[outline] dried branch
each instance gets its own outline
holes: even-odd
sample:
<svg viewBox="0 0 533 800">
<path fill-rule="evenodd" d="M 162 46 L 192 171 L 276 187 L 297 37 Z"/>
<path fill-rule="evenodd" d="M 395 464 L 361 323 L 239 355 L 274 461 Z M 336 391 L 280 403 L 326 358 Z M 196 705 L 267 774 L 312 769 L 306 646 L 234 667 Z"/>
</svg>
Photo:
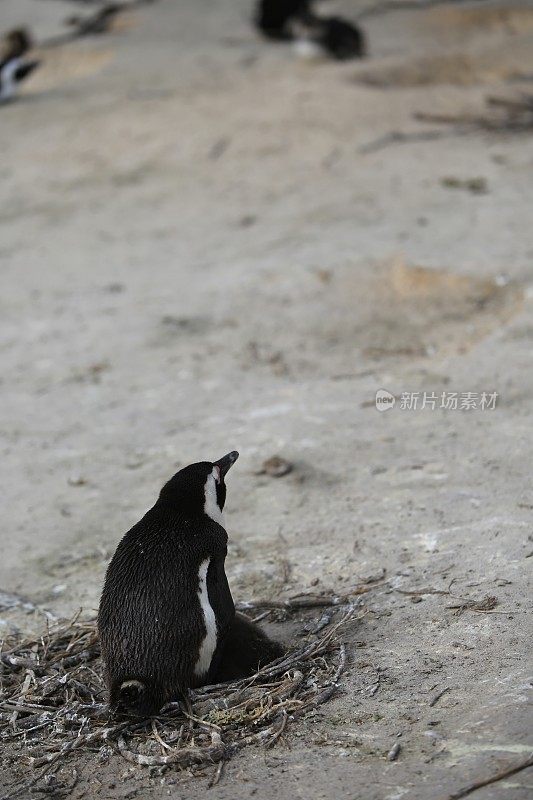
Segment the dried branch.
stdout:
<svg viewBox="0 0 533 800">
<path fill-rule="evenodd" d="M 6 797 L 13 798 L 39 789 L 40 782 L 74 753 L 94 751 L 95 747 L 110 746 L 126 761 L 141 766 L 176 766 L 180 768 L 217 763 L 212 781 L 217 783 L 222 772 L 222 764 L 242 748 L 251 744 L 274 745 L 289 728 L 291 722 L 330 699 L 336 691 L 346 663 L 346 647 L 337 640 L 349 623 L 363 617 L 368 612 L 349 607 L 342 614 L 341 606 L 350 596 L 331 596 L 330 616 L 338 619 L 310 636 L 297 648 L 259 670 L 251 677 L 191 691 L 187 702 L 170 702 L 155 718 L 140 720 L 111 720 L 104 702 L 105 686 L 95 621 L 76 620 L 47 629 L 46 635 L 31 640 L 14 638 L 7 642 L 2 657 L 3 700 L 0 704 L 0 739 L 10 742 L 9 752 L 4 748 L 3 761 L 5 765 L 29 756 L 30 764 L 38 771 L 31 780 L 13 786 Z M 326 598 L 308 595 L 291 599 L 284 607 L 288 610 L 326 606 Z"/>
<path fill-rule="evenodd" d="M 359 20 L 365 18 L 379 15 L 391 12 L 409 10 L 425 10 L 431 7 L 440 5 L 453 3 L 457 4 L 467 2 L 471 2 L 471 0 L 381 0 L 381 2 L 374 3 L 361 11 L 357 16 Z"/>
<path fill-rule="evenodd" d="M 491 776 L 479 780 L 462 789 L 447 796 L 445 800 L 459 800 L 469 795 L 479 789 L 497 782 L 511 776 L 532 766 L 533 766 L 533 751 L 526 760 L 512 766 L 506 768 Z"/>
<path fill-rule="evenodd" d="M 401 131 L 392 131 L 359 147 L 359 152 L 365 154 L 378 151 L 390 145 L 423 141 L 431 141 L 452 136 L 468 135 L 476 131 L 492 133 L 523 133 L 533 131 L 533 95 L 522 94 L 514 98 L 487 96 L 485 102 L 489 110 L 487 113 L 456 113 L 416 112 L 413 116 L 416 121 L 450 127 L 405 132 Z"/>
<path fill-rule="evenodd" d="M 377 585 L 384 582 L 380 580 L 375 582 L 371 585 L 365 585 L 356 587 L 342 595 L 299 594 L 285 600 L 257 600 L 237 603 L 236 608 L 240 611 L 245 611 L 265 609 L 282 609 L 290 611 L 324 607 L 332 607 L 350 604 L 354 597 L 367 593 Z"/>
</svg>

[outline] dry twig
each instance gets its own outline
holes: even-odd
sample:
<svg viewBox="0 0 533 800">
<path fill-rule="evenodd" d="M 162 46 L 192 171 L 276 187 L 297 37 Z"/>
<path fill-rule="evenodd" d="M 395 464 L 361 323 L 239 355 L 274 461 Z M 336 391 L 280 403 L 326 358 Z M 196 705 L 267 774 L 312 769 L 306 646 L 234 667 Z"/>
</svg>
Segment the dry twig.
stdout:
<svg viewBox="0 0 533 800">
<path fill-rule="evenodd" d="M 251 744 L 273 745 L 284 733 L 292 721 L 327 701 L 338 689 L 338 683 L 346 662 L 346 647 L 338 642 L 338 636 L 350 621 L 361 618 L 366 612 L 356 613 L 353 605 L 341 612 L 341 597 L 321 598 L 308 596 L 294 599 L 281 607 L 290 610 L 327 605 L 326 599 L 331 600 L 332 612 L 340 613 L 340 617 L 294 650 L 245 679 L 201 688 L 190 692 L 188 709 L 178 702 L 170 703 L 153 719 L 109 719 L 105 698 L 105 687 L 95 620 L 85 621 L 78 618 L 47 631 L 45 635 L 33 640 L 12 639 L 5 643 L 0 664 L 3 687 L 3 701 L 0 705 L 0 739 L 11 744 L 4 756 L 4 767 L 29 755 L 31 765 L 39 770 L 31 780 L 12 787 L 7 797 L 12 798 L 33 789 L 75 752 L 115 749 L 126 761 L 141 766 L 175 766 L 183 768 L 216 764 L 212 785 L 220 780 L 223 763 L 240 749 Z"/>
<path fill-rule="evenodd" d="M 426 10 L 431 7 L 444 4 L 469 2 L 469 0 L 381 0 L 378 2 L 374 3 L 363 9 L 357 16 L 358 19 L 375 16 L 388 13 L 407 10 Z"/>
<path fill-rule="evenodd" d="M 497 782 L 513 775 L 532 766 L 533 766 L 533 751 L 526 760 L 512 766 L 506 768 L 491 776 L 479 780 L 462 789 L 447 796 L 445 800 L 459 800 L 469 795 L 479 789 Z"/>
<path fill-rule="evenodd" d="M 455 113 L 417 112 L 412 116 L 418 121 L 446 127 L 441 127 L 428 130 L 402 131 L 394 131 L 384 134 L 377 139 L 360 146 L 359 152 L 366 154 L 378 151 L 390 145 L 440 139 L 449 136 L 463 136 L 477 131 L 500 134 L 509 133 L 519 134 L 533 131 L 533 95 L 522 93 L 518 96 L 512 98 L 488 96 L 484 100 L 488 110 L 484 113 L 459 112 Z"/>
<path fill-rule="evenodd" d="M 241 602 L 236 604 L 237 610 L 246 612 L 251 610 L 270 609 L 284 609 L 292 612 L 298 610 L 325 607 L 332 607 L 346 605 L 350 603 L 354 597 L 367 593 L 373 588 L 384 581 L 380 580 L 368 584 L 355 587 L 342 595 L 299 594 L 285 600 L 276 601 L 270 600 L 258 600 L 246 602 Z"/>
</svg>

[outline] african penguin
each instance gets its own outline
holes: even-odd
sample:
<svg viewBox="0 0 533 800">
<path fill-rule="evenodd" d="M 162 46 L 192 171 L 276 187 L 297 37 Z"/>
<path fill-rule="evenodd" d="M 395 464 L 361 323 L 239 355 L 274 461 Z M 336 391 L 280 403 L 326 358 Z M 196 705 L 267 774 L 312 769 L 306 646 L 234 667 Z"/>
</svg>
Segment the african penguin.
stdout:
<svg viewBox="0 0 533 800">
<path fill-rule="evenodd" d="M 291 22 L 294 18 L 309 11 L 309 0 L 259 0 L 256 11 L 255 21 L 257 26 L 263 35 L 269 38 L 283 40 L 292 39 Z"/>
<path fill-rule="evenodd" d="M 365 56 L 366 47 L 364 34 L 356 25 L 340 18 L 324 16 L 315 9 L 312 0 L 259 0 L 255 20 L 256 25 L 262 34 L 268 38 L 295 41 L 299 52 L 307 52 L 307 48 L 318 47 L 337 60 L 343 60 Z"/>
<path fill-rule="evenodd" d="M 14 97 L 17 91 L 19 85 L 27 76 L 33 72 L 40 62 L 36 61 L 27 61 L 18 55 L 14 57 L 9 57 L 0 63 L 0 103 L 6 102 Z"/>
<path fill-rule="evenodd" d="M 0 38 L 0 63 L 8 59 L 24 55 L 32 46 L 32 39 L 28 30 L 24 28 L 17 28 L 7 32 Z"/>
<path fill-rule="evenodd" d="M 121 540 L 107 570 L 98 616 L 98 625 L 111 710 L 145 715 L 156 713 L 165 703 L 186 696 L 187 689 L 228 678 L 219 678 L 219 665 L 224 665 L 223 676 L 240 677 L 250 674 L 276 650 L 274 644 L 249 622 L 245 634 L 241 622 L 235 623 L 235 609 L 224 568 L 227 549 L 227 534 L 224 528 L 223 512 L 226 496 L 225 475 L 239 455 L 233 451 L 217 461 L 192 464 L 176 473 L 164 486 L 155 505 Z M 261 636 L 265 640 L 261 651 Z"/>
<path fill-rule="evenodd" d="M 235 450 L 216 462 L 200 462 L 181 469 L 164 486 L 155 505 L 121 540 L 108 568 L 100 604 L 98 625 L 112 708 L 126 707 L 143 714 L 157 711 L 166 702 L 184 695 L 186 689 L 206 682 L 235 614 L 234 606 L 224 569 L 227 546 L 227 536 L 222 513 L 226 496 L 225 475 L 238 456 Z"/>
<path fill-rule="evenodd" d="M 303 22 L 303 39 L 321 47 L 331 56 L 338 60 L 346 60 L 365 56 L 365 40 L 362 31 L 356 26 L 338 17 L 315 17 Z"/>
</svg>

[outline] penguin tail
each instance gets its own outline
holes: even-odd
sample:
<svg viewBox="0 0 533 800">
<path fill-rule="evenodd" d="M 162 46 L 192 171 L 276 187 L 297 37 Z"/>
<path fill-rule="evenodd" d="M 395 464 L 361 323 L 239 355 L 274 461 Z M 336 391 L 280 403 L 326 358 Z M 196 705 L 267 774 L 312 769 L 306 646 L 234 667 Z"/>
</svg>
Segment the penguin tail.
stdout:
<svg viewBox="0 0 533 800">
<path fill-rule="evenodd" d="M 145 693 L 146 693 L 146 688 L 145 684 L 137 680 L 129 680 L 122 683 L 119 688 L 119 703 L 125 707 L 129 708 L 137 706 Z"/>
<path fill-rule="evenodd" d="M 110 695 L 110 709 L 116 713 L 123 714 L 132 714 L 140 716 L 148 716 L 157 712 L 159 708 L 152 694 L 145 683 L 139 680 L 131 679 L 122 682 L 112 687 Z"/>
</svg>

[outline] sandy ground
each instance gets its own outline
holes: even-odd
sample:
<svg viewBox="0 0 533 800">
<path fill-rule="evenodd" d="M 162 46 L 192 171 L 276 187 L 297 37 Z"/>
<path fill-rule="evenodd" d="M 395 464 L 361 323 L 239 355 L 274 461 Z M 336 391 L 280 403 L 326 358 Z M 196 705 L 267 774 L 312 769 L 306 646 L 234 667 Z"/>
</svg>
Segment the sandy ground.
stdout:
<svg viewBox="0 0 533 800">
<path fill-rule="evenodd" d="M 60 615 L 96 609 L 106 563 L 122 534 L 141 516 L 177 466 L 239 449 L 242 457 L 228 480 L 229 577 L 235 598 L 286 597 L 311 587 L 340 592 L 383 570 L 385 579 L 366 598 L 369 613 L 350 634 L 350 666 L 340 693 L 318 716 L 295 724 L 288 739 L 268 752 L 249 748 L 232 761 L 210 796 L 217 798 L 326 798 L 380 800 L 445 798 L 463 786 L 526 757 L 533 747 L 527 708 L 532 553 L 533 335 L 533 148 L 531 136 L 471 134 L 365 148 L 391 131 L 418 132 L 436 128 L 413 120 L 414 111 L 451 113 L 483 109 L 483 97 L 530 88 L 518 78 L 533 74 L 533 6 L 515 3 L 454 5 L 376 15 L 366 20 L 371 57 L 360 65 L 300 61 L 289 48 L 259 41 L 248 24 L 248 0 L 164 0 L 128 13 L 111 34 L 43 51 L 44 62 L 17 102 L 0 109 L 2 475 L 3 513 L 0 589 Z M 116 756 L 104 763 L 96 757 L 79 760 L 80 779 L 73 798 L 197 797 L 207 778 L 130 768 Z M 2 27 L 29 22 L 40 39 L 55 35 L 74 4 L 56 0 L 2 0 Z M 401 409 L 401 392 L 450 392 L 499 393 L 495 410 Z M 530 769 L 475 793 L 478 800 L 524 800 L 533 788 Z M 3 603 L 1 629 L 36 630 L 42 615 Z M 255 474 L 263 461 L 276 453 L 295 463 L 292 474 L 278 479 Z M 399 397 L 394 409 L 379 414 L 373 402 L 379 388 Z M 450 608 L 488 596 L 498 598 L 491 612 Z M 0 778 L 6 790 L 27 766 Z M 483 178 L 470 190 L 449 181 Z M 392 764 L 385 756 L 397 741 L 402 751 Z M 357 3 L 339 5 L 353 15 Z"/>
</svg>

